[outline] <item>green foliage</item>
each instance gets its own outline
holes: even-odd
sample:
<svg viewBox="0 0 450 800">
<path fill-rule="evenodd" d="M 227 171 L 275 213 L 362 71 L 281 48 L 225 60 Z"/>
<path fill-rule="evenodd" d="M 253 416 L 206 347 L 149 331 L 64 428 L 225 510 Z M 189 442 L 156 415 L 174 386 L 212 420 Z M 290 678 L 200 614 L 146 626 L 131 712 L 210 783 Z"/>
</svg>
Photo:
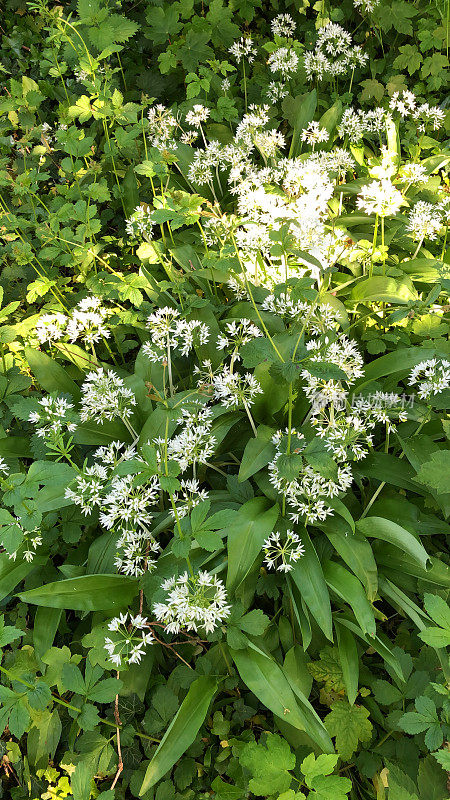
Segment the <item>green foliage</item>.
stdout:
<svg viewBox="0 0 450 800">
<path fill-rule="evenodd" d="M 62 5 L 40 0 L 6 0 L 1 28 L 0 171 L 0 602 L 0 750 L 2 769 L 1 799 L 42 800 L 253 800 L 448 800 L 450 667 L 449 460 L 450 456 L 448 187 L 449 183 L 449 4 L 441 0 L 293 3 L 223 0 L 117 0 L 72 0 Z M 346 30 L 355 49 L 347 66 L 331 44 L 332 68 L 309 75 L 308 57 L 329 22 L 343 27 L 337 38 L 346 50 Z M 100 397 L 83 413 L 89 376 L 100 368 L 115 373 L 132 402 L 125 414 L 110 395 L 102 411 Z M 186 582 L 197 591 L 196 618 L 168 626 L 160 605 Z M 400 195 L 389 213 L 364 205 L 364 193 L 379 179 Z M 148 318 L 163 309 L 177 312 L 177 332 L 158 339 Z M 200 454 L 186 420 L 206 409 L 207 451 Z M 259 391 L 230 400 L 220 374 L 231 380 L 253 380 Z M 41 419 L 43 403 L 67 403 L 65 423 Z M 206 620 L 213 585 L 223 588 L 225 609 Z M 294 17 L 295 31 L 272 30 L 273 20 L 284 12 Z M 416 232 L 411 221 L 422 203 L 433 220 Z M 352 107 L 368 125 L 344 124 Z M 437 364 L 442 383 L 424 384 Z M 255 53 L 238 54 L 248 35 Z M 346 339 L 353 343 L 357 354 L 342 356 Z M 125 491 L 124 505 L 115 505 L 117 485 Z M 254 332 L 232 338 L 243 322 Z M 194 584 L 202 572 L 217 584 Z M 304 489 L 295 507 L 292 486 Z M 329 405 L 318 410 L 322 390 Z M 324 134 L 315 142 L 313 122 Z"/>
</svg>

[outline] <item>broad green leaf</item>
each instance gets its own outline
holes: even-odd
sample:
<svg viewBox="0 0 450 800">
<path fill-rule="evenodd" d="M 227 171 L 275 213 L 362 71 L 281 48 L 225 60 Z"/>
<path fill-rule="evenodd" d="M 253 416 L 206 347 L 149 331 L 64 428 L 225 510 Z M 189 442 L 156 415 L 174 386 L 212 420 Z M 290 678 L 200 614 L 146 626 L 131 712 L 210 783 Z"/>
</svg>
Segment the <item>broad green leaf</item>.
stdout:
<svg viewBox="0 0 450 800">
<path fill-rule="evenodd" d="M 41 658 L 49 649 L 53 644 L 54 638 L 60 622 L 62 613 L 62 609 L 56 608 L 50 608 L 42 606 L 38 606 L 36 610 L 33 628 L 33 641 L 36 653 Z"/>
<path fill-rule="evenodd" d="M 251 568 L 262 547 L 265 539 L 272 533 L 279 513 L 278 506 L 269 507 L 269 501 L 262 497 L 257 497 L 244 504 L 237 513 L 227 531 L 228 541 L 228 562 L 227 585 L 228 591 L 233 591 L 243 580 Z"/>
<path fill-rule="evenodd" d="M 45 391 L 50 393 L 55 392 L 69 395 L 77 402 L 80 396 L 80 389 L 60 364 L 44 353 L 31 347 L 25 347 L 25 357 L 30 367 L 31 371 L 35 376 L 39 384 Z"/>
<path fill-rule="evenodd" d="M 257 438 L 252 438 L 248 441 L 243 453 L 238 475 L 238 481 L 243 482 L 268 464 L 274 456 L 275 448 L 271 440 L 274 430 L 266 426 L 259 426 L 257 433 Z"/>
<path fill-rule="evenodd" d="M 136 580 L 122 575 L 108 575 L 96 574 L 67 579 L 55 582 L 23 592 L 18 595 L 23 602 L 45 607 L 86 611 L 109 610 L 116 610 L 125 608 L 131 603 L 138 593 L 138 584 Z"/>
<path fill-rule="evenodd" d="M 355 640 L 349 630 L 343 626 L 336 624 L 337 639 L 338 645 L 339 657 L 341 664 L 343 678 L 349 703 L 353 705 L 356 699 L 358 693 L 359 671 L 359 658 Z"/>
<path fill-rule="evenodd" d="M 211 701 L 217 689 L 217 683 L 214 678 L 203 676 L 193 682 L 177 713 L 168 728 L 149 764 L 146 771 L 139 795 L 142 796 L 165 775 L 193 742 L 206 716 Z"/>
<path fill-rule="evenodd" d="M 310 92 L 295 97 L 287 96 L 283 101 L 282 105 L 283 113 L 293 129 L 293 133 L 289 155 L 289 157 L 293 157 L 297 156 L 301 148 L 301 132 L 306 128 L 313 118 L 317 105 L 317 93 L 315 89 Z"/>
<path fill-rule="evenodd" d="M 301 532 L 301 538 L 305 553 L 294 566 L 289 576 L 292 579 L 314 618 L 329 640 L 333 641 L 331 609 L 329 594 L 324 577 L 321 565 L 314 547 L 306 530 Z"/>
<path fill-rule="evenodd" d="M 341 558 L 364 585 L 369 600 L 373 601 L 376 597 L 378 585 L 377 576 L 377 567 L 371 546 L 365 537 L 358 533 L 354 533 L 344 519 L 334 518 L 323 521 L 318 527 L 322 529 Z"/>
<path fill-rule="evenodd" d="M 294 727 L 305 731 L 323 752 L 333 752 L 332 743 L 320 719 L 306 698 L 301 703 L 297 702 L 296 697 L 283 670 L 272 658 L 253 648 L 248 648 L 244 650 L 230 650 L 242 680 L 261 702 L 277 716 L 284 720 Z"/>
<path fill-rule="evenodd" d="M 414 559 L 425 569 L 429 557 L 420 541 L 408 531 L 393 521 L 374 516 L 365 518 L 360 520 L 356 523 L 357 530 L 365 536 L 372 538 L 380 539 L 394 545 L 411 556 Z"/>
<path fill-rule="evenodd" d="M 383 276 L 375 276 L 357 283 L 350 293 L 350 300 L 355 303 L 364 302 L 380 302 L 391 303 L 399 305 L 404 305 L 413 300 L 417 300 L 418 296 L 411 282 L 406 279 L 402 282 Z"/>
<path fill-rule="evenodd" d="M 332 561 L 328 561 L 324 565 L 323 569 L 325 580 L 329 587 L 348 604 L 350 605 L 361 628 L 364 633 L 374 636 L 376 632 L 376 627 L 373 609 L 368 601 L 361 584 L 358 579 L 342 566 Z"/>
</svg>

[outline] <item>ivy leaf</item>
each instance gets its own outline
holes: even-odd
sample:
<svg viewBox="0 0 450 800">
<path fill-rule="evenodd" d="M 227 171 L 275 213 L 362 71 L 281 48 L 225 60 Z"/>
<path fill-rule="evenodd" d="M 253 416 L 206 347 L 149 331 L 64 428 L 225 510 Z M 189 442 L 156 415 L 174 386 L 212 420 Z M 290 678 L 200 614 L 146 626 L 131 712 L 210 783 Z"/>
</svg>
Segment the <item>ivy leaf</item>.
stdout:
<svg viewBox="0 0 450 800">
<path fill-rule="evenodd" d="M 336 737 L 336 747 L 343 760 L 348 761 L 357 749 L 359 741 L 366 742 L 370 740 L 372 733 L 372 725 L 368 718 L 370 712 L 365 708 L 356 704 L 352 706 L 346 701 L 336 701 L 331 706 L 331 711 L 324 720 L 327 729 L 330 735 Z"/>
<path fill-rule="evenodd" d="M 265 743 L 248 742 L 243 749 L 239 758 L 241 764 L 251 772 L 252 776 L 249 782 L 249 788 L 254 794 L 266 796 L 279 792 L 283 792 L 289 789 L 292 778 L 288 771 L 294 769 L 296 760 L 287 741 L 275 734 L 267 733 Z"/>
</svg>

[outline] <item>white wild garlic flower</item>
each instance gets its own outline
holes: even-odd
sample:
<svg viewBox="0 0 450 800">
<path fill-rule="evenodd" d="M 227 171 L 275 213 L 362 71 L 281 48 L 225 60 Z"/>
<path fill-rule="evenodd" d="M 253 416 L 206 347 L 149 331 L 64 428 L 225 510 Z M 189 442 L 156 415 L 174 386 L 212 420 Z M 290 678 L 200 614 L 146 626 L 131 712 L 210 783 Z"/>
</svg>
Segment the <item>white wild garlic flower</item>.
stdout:
<svg viewBox="0 0 450 800">
<path fill-rule="evenodd" d="M 136 404 L 136 399 L 132 391 L 125 387 L 123 380 L 111 370 L 106 370 L 101 367 L 96 370 L 88 373 L 82 387 L 82 393 L 80 419 L 84 422 L 94 419 L 98 422 L 111 421 L 116 418 L 127 420 L 133 413 L 133 408 Z"/>
<path fill-rule="evenodd" d="M 201 570 L 197 575 L 189 576 L 187 572 L 178 577 L 173 577 L 165 581 L 161 588 L 167 593 L 165 603 L 157 603 L 152 607 L 157 620 L 165 624 L 167 632 L 178 634 L 182 629 L 197 631 L 204 630 L 206 634 L 212 633 L 230 614 L 231 609 L 227 602 L 227 595 L 222 581 L 214 575 Z"/>
<path fill-rule="evenodd" d="M 147 646 L 153 644 L 154 640 L 153 634 L 148 630 L 147 619 L 139 614 L 133 615 L 128 613 L 120 613 L 118 617 L 113 618 L 108 625 L 111 635 L 106 637 L 104 646 L 107 651 L 112 664 L 117 669 L 128 666 L 129 664 L 140 663 L 141 659 L 145 655 Z"/>
<path fill-rule="evenodd" d="M 411 386 L 417 386 L 419 397 L 423 400 L 431 400 L 432 397 L 440 394 L 450 386 L 450 362 L 445 359 L 432 358 L 421 362 L 412 369 L 409 376 L 408 384 Z"/>
<path fill-rule="evenodd" d="M 274 532 L 263 542 L 264 562 L 269 569 L 274 569 L 279 572 L 288 573 L 293 569 L 293 565 L 298 561 L 305 552 L 300 537 L 291 530 L 287 530 L 286 535 L 282 538 L 279 532 Z"/>
</svg>

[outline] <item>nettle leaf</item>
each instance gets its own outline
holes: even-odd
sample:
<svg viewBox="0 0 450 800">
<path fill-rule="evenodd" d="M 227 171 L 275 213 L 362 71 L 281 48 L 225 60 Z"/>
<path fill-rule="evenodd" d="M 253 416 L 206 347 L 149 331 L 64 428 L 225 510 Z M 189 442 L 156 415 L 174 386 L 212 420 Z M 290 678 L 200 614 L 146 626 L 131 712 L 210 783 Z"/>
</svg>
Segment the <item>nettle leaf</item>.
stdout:
<svg viewBox="0 0 450 800">
<path fill-rule="evenodd" d="M 417 473 L 415 480 L 430 489 L 433 489 L 440 494 L 445 494 L 449 492 L 448 477 L 450 469 L 450 450 L 441 450 L 432 454 L 430 460 L 423 463 Z"/>
<path fill-rule="evenodd" d="M 43 710 L 47 706 L 51 699 L 51 691 L 47 684 L 42 681 L 38 681 L 35 685 L 33 689 L 27 691 L 27 698 L 31 708 L 38 710 Z"/>
<path fill-rule="evenodd" d="M 442 749 L 437 752 L 432 754 L 445 771 L 450 772 L 450 750 Z"/>
<path fill-rule="evenodd" d="M 367 742 L 371 739 L 373 727 L 369 719 L 369 711 L 362 706 L 355 705 L 350 705 L 346 700 L 334 702 L 331 706 L 331 711 L 324 720 L 327 729 L 330 735 L 335 737 L 336 743 L 336 748 L 343 759 L 347 761 L 351 758 L 352 754 L 357 750 L 359 742 Z"/>
<path fill-rule="evenodd" d="M 311 375 L 322 380 L 341 380 L 346 381 L 348 376 L 345 372 L 336 365 L 330 362 L 322 361 L 308 361 L 303 366 Z"/>
<path fill-rule="evenodd" d="M 255 794 L 265 796 L 288 790 L 292 781 L 292 777 L 288 771 L 295 768 L 296 759 L 290 748 L 289 743 L 276 734 L 266 733 L 264 743 L 249 742 L 242 750 L 239 758 L 240 764 L 251 772 L 252 777 L 249 781 L 249 789 Z"/>
<path fill-rule="evenodd" d="M 240 349 L 240 353 L 242 360 L 243 366 L 247 368 L 253 368 L 264 362 L 273 362 L 280 363 L 277 355 L 269 339 L 264 337 L 258 337 L 243 345 Z"/>
<path fill-rule="evenodd" d="M 269 618 L 259 609 L 255 609 L 242 616 L 238 622 L 240 628 L 251 635 L 258 636 L 263 635 L 270 622 Z"/>
<path fill-rule="evenodd" d="M 79 668 L 74 663 L 64 663 L 62 670 L 62 684 L 64 688 L 64 691 L 70 691 L 76 694 L 85 695 L 86 689 L 85 681 Z"/>
<path fill-rule="evenodd" d="M 5 626 L 5 622 L 4 615 L 0 619 L 0 648 L 4 647 L 16 640 L 24 636 L 24 632 L 12 626 Z"/>
</svg>

